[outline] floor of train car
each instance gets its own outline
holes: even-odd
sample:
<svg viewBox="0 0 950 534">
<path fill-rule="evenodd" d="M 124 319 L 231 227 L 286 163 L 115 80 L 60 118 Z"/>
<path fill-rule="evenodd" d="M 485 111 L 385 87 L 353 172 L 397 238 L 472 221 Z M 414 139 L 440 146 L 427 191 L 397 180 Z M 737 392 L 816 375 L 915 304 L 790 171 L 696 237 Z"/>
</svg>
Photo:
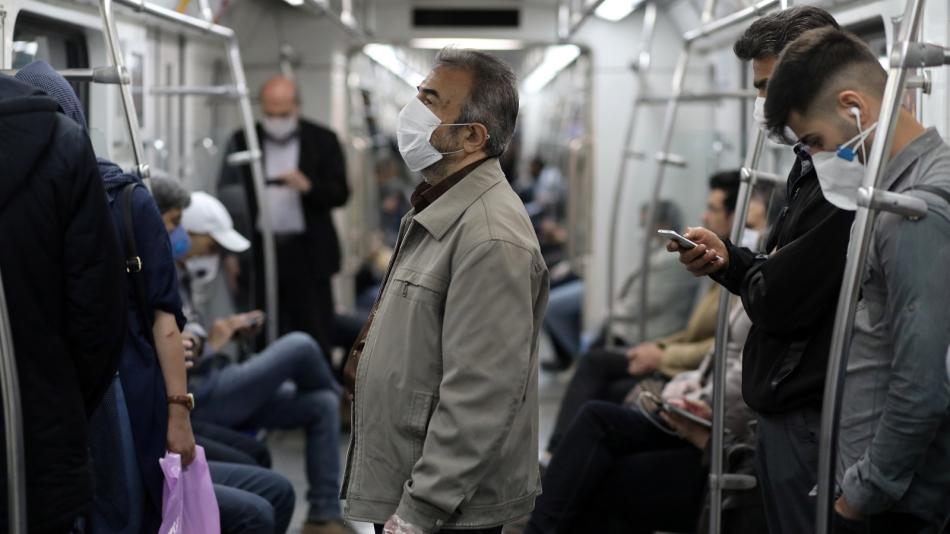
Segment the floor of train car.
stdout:
<svg viewBox="0 0 950 534">
<path fill-rule="evenodd" d="M 302 432 L 271 432 L 267 439 L 272 452 L 274 469 L 290 479 L 297 495 L 297 504 L 288 534 L 299 534 L 307 509 L 307 504 L 304 498 L 307 486 L 305 474 L 304 455 L 304 438 Z M 565 391 L 569 374 L 541 371 L 539 378 L 540 430 L 541 445 L 545 443 L 553 427 L 559 403 Z M 543 338 L 541 348 L 541 361 L 552 359 L 551 346 Z M 357 524 L 353 526 L 359 534 L 374 534 L 371 524 Z M 349 437 L 348 433 L 341 436 L 340 453 L 344 461 Z"/>
</svg>

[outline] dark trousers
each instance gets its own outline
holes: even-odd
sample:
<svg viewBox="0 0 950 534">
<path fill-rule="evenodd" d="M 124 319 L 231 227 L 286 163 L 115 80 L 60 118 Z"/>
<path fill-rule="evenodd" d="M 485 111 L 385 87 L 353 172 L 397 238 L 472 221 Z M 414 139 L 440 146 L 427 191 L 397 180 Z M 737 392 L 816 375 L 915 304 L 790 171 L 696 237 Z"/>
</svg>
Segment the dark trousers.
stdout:
<svg viewBox="0 0 950 534">
<path fill-rule="evenodd" d="M 437 532 L 441 534 L 501 534 L 503 529 L 502 525 L 497 527 L 494 527 L 482 529 L 468 530 L 442 529 Z M 384 525 L 374 524 L 376 534 L 382 534 Z"/>
<path fill-rule="evenodd" d="M 209 468 L 220 513 L 222 534 L 283 534 L 288 528 L 294 511 L 295 495 L 292 485 L 285 477 L 271 470 L 249 465 L 209 462 Z"/>
<path fill-rule="evenodd" d="M 632 376 L 627 372 L 628 363 L 624 354 L 619 350 L 595 349 L 580 358 L 574 375 L 561 402 L 558 416 L 547 447 L 548 452 L 554 452 L 564 434 L 585 403 L 594 400 L 600 400 L 620 404 L 632 388 L 640 381 L 639 377 Z"/>
<path fill-rule="evenodd" d="M 639 412 L 619 405 L 596 401 L 586 404 L 565 435 L 543 478 L 543 493 L 538 499 L 525 534 L 608 534 L 619 533 L 628 534 L 651 533 L 656 530 L 693 531 L 701 511 L 707 472 L 702 463 L 702 452 L 686 441 L 662 432 Z"/>
<path fill-rule="evenodd" d="M 271 456 L 266 444 L 246 433 L 237 431 L 211 423 L 194 420 L 191 424 L 197 444 L 203 446 L 207 461 L 215 461 L 259 466 L 266 468 L 271 468 Z"/>
<path fill-rule="evenodd" d="M 765 415 L 759 414 L 757 430 L 758 435 L 757 458 L 759 485 L 762 492 L 770 534 L 803 534 L 814 531 L 816 512 L 816 498 L 810 494 L 816 484 L 818 457 L 818 439 L 820 423 L 820 411 L 810 408 L 804 408 L 781 414 Z"/>
<path fill-rule="evenodd" d="M 295 331 L 305 332 L 316 340 L 328 359 L 332 353 L 332 343 L 334 327 L 334 304 L 330 277 L 318 277 L 314 271 L 314 255 L 320 252 L 310 250 L 310 242 L 304 234 L 292 236 L 278 236 L 276 242 L 278 266 L 279 318 L 280 336 Z"/>
</svg>

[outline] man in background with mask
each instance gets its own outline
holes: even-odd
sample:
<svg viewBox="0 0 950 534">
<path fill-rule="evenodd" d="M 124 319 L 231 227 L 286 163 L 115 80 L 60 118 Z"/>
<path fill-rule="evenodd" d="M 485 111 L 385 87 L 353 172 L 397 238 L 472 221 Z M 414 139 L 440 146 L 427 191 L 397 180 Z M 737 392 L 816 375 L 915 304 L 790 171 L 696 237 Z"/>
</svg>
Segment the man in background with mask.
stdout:
<svg viewBox="0 0 950 534">
<path fill-rule="evenodd" d="M 421 173 L 423 179 L 412 196 L 412 210 L 403 219 L 397 244 L 376 305 L 350 356 L 344 373 L 349 394 L 354 394 L 353 429 L 343 490 L 348 519 L 375 522 L 377 533 L 412 534 L 441 532 L 500 533 L 504 524 L 529 514 L 540 490 L 538 464 L 538 340 L 548 296 L 548 275 L 531 222 L 520 199 L 507 182 L 498 160 L 512 137 L 520 105 L 515 75 L 510 67 L 491 55 L 471 50 L 444 49 L 438 54 L 432 71 L 400 114 L 397 133 L 399 149 L 410 170 Z"/>
<path fill-rule="evenodd" d="M 343 206 L 349 197 L 343 153 L 336 136 L 332 131 L 300 117 L 300 96 L 293 82 L 281 76 L 269 79 L 263 86 L 260 95 L 262 119 L 257 128 L 261 144 L 267 188 L 264 195 L 270 224 L 276 239 L 278 272 L 279 330 L 281 334 L 296 331 L 306 332 L 319 342 L 326 355 L 331 348 L 334 310 L 330 279 L 340 268 L 340 246 L 331 216 L 332 209 Z M 255 244 L 260 244 L 260 216 L 249 167 L 231 167 L 224 165 L 220 187 L 243 183 L 251 227 L 255 230 Z M 243 132 L 237 132 L 232 139 L 229 152 L 247 150 Z M 256 253 L 257 272 L 263 272 L 262 256 Z M 259 283 L 255 290 L 259 302 L 263 301 L 263 288 Z"/>
<path fill-rule="evenodd" d="M 829 350 L 853 213 L 836 208 L 823 197 L 816 172 L 807 151 L 800 144 L 795 146 L 797 158 L 787 180 L 787 205 L 769 234 L 762 253 L 738 246 L 703 228 L 690 228 L 684 235 L 700 246 L 684 252 L 674 243 L 667 245 L 670 251 L 680 251 L 680 259 L 696 276 L 707 275 L 740 297 L 753 324 L 743 349 L 743 399 L 758 414 L 758 473 L 765 503 L 770 532 L 778 534 L 800 534 L 815 529 L 815 498 L 811 493 L 816 483 L 820 413 Z M 733 46 L 738 58 L 752 62 L 753 84 L 759 93 L 754 114 L 759 127 L 765 129 L 763 110 L 776 87 L 784 91 L 796 91 L 801 81 L 784 79 L 788 86 L 777 86 L 770 77 L 780 53 L 790 42 L 809 29 L 838 26 L 831 14 L 813 6 L 799 6 L 768 15 L 754 22 Z M 770 137 L 786 144 L 794 142 L 795 134 L 779 127 Z"/>
<path fill-rule="evenodd" d="M 883 211 L 875 220 L 856 313 L 841 415 L 838 478 L 842 493 L 835 506 L 841 532 L 937 532 L 950 509 L 950 385 L 944 372 L 945 353 L 950 342 L 950 290 L 945 272 L 950 261 L 950 149 L 935 128 L 925 129 L 908 109 L 900 109 L 880 189 L 911 195 L 927 202 L 927 215 L 915 220 Z M 887 75 L 867 45 L 850 33 L 826 28 L 805 33 L 788 47 L 772 74 L 776 85 L 765 106 L 768 125 L 773 132 L 790 126 L 813 156 L 825 198 L 842 209 L 853 211 L 871 146 L 884 138 L 879 122 Z"/>
</svg>

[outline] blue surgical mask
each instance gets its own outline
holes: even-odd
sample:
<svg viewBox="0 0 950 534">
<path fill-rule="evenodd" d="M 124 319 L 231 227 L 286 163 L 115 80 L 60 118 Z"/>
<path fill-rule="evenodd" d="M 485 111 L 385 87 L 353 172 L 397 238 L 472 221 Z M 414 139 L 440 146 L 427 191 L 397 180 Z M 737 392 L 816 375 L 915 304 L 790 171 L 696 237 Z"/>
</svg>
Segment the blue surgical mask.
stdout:
<svg viewBox="0 0 950 534">
<path fill-rule="evenodd" d="M 191 248 L 191 242 L 190 237 L 183 227 L 179 224 L 169 235 L 172 248 L 173 258 L 176 261 L 183 261 Z"/>
</svg>

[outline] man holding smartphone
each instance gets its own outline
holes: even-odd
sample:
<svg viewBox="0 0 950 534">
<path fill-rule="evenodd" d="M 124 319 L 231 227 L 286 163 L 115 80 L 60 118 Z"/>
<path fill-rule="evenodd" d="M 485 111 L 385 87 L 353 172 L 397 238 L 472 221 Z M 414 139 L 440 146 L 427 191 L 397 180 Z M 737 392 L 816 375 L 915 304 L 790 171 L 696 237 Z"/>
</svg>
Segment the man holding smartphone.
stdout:
<svg viewBox="0 0 950 534">
<path fill-rule="evenodd" d="M 795 534 L 812 531 L 815 523 L 815 499 L 810 494 L 816 483 L 820 414 L 825 373 L 853 213 L 839 209 L 824 199 L 811 158 L 799 143 L 795 147 L 797 158 L 788 178 L 788 203 L 767 239 L 765 254 L 742 248 L 703 228 L 691 228 L 683 235 L 698 245 L 688 251 L 671 241 L 667 250 L 680 252 L 680 260 L 696 276 L 708 275 L 740 298 L 753 324 L 743 350 L 743 398 L 758 415 L 758 445 L 759 483 L 763 492 L 770 533 Z M 813 6 L 799 6 L 766 16 L 754 22 L 733 46 L 737 57 L 752 63 L 753 83 L 759 94 L 754 115 L 759 127 L 765 129 L 763 110 L 771 73 L 783 49 L 801 34 L 814 28 L 839 27 L 831 14 Z M 788 133 L 769 137 L 788 144 L 793 142 Z"/>
</svg>

